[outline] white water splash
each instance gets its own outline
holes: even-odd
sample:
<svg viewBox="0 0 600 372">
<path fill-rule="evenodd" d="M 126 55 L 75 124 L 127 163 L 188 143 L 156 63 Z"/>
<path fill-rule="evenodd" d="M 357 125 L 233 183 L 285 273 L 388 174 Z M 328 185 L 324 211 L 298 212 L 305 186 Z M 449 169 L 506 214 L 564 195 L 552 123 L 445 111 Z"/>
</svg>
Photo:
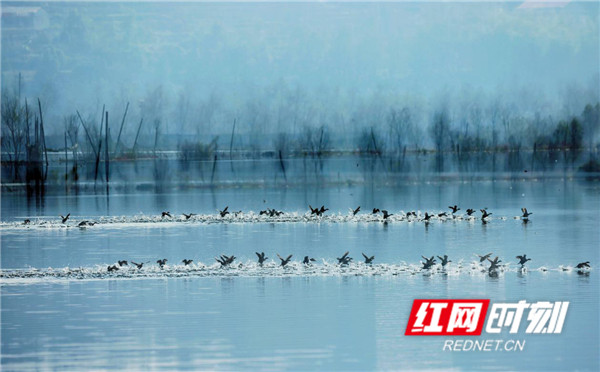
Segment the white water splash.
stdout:
<svg viewBox="0 0 600 372">
<path fill-rule="evenodd" d="M 402 211 L 395 213 L 386 219 L 380 214 L 327 214 L 321 216 L 311 215 L 310 212 L 304 213 L 293 212 L 271 217 L 251 211 L 246 213 L 231 213 L 222 218 L 219 214 L 203 214 L 195 215 L 187 219 L 182 215 L 175 215 L 171 218 L 157 215 L 150 216 L 142 214 L 131 216 L 107 216 L 92 218 L 73 217 L 63 224 L 60 218 L 31 218 L 28 223 L 22 222 L 0 222 L 0 230 L 54 229 L 67 229 L 71 228 L 92 229 L 107 227 L 159 227 L 180 226 L 186 224 L 247 223 L 385 223 L 389 224 L 400 223 L 420 223 L 424 224 L 435 223 L 486 223 L 494 221 L 506 221 L 507 217 L 489 217 L 483 222 L 480 217 L 461 215 L 437 215 L 443 212 L 431 213 L 434 215 L 426 222 L 424 218 L 424 213 L 417 211 L 417 216 L 409 215 Z M 84 221 L 88 223 L 80 226 Z"/>
<path fill-rule="evenodd" d="M 450 264 L 445 267 L 437 264 L 430 269 L 422 269 L 421 264 L 408 264 L 403 262 L 398 264 L 375 264 L 353 263 L 343 266 L 323 260 L 320 264 L 305 265 L 299 262 L 292 262 L 283 267 L 274 262 L 266 263 L 262 266 L 254 262 L 235 263 L 224 267 L 217 263 L 208 265 L 201 263 L 193 263 L 189 265 L 166 265 L 162 268 L 157 265 L 149 265 L 139 269 L 134 266 L 122 266 L 116 271 L 108 272 L 108 265 L 98 265 L 87 267 L 72 268 L 68 267 L 61 268 L 0 270 L 0 285 L 21 284 L 27 284 L 52 281 L 122 279 L 164 278 L 233 277 L 325 277 L 348 276 L 410 276 L 414 275 L 433 276 L 461 276 L 459 275 L 500 277 L 510 274 L 518 274 L 525 275 L 531 272 L 537 272 L 544 273 L 548 272 L 589 274 L 590 269 L 581 270 L 570 267 L 561 266 L 554 268 L 541 267 L 537 268 L 512 268 L 508 264 L 491 273 L 486 266 L 482 265 L 478 262 Z"/>
</svg>

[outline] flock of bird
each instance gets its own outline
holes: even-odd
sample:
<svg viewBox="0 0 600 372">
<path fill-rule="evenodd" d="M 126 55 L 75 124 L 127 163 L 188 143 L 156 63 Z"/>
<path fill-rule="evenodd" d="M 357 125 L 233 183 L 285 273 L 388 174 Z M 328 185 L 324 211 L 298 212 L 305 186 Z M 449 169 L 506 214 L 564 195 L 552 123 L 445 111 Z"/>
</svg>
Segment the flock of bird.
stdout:
<svg viewBox="0 0 600 372">
<path fill-rule="evenodd" d="M 491 274 L 496 273 L 503 265 L 499 264 L 503 261 L 497 256 L 491 260 L 493 253 L 489 253 L 484 255 L 475 255 L 479 257 L 479 261 L 482 265 L 487 260 L 490 264 L 487 270 Z M 223 254 L 214 259 L 224 268 L 232 265 L 237 257 L 234 255 L 228 256 Z M 425 260 L 421 262 L 422 266 L 421 270 L 431 270 L 437 263 L 435 256 L 428 257 L 420 256 Z M 348 255 L 351 253 L 347 251 L 340 257 L 336 257 L 337 264 L 341 266 L 348 266 L 354 259 Z M 119 260 L 116 265 L 111 265 L 106 268 L 108 272 L 118 271 L 123 266 L 129 266 L 127 260 Z M 515 256 L 522 270 L 531 258 L 527 258 L 526 254 Z M 264 252 L 255 252 L 258 264 L 261 266 L 269 259 Z M 277 256 L 280 261 L 280 266 L 284 267 L 290 263 L 293 255 L 291 254 L 284 258 L 277 253 Z M 448 264 L 452 262 L 447 255 L 437 257 L 440 261 L 441 268 L 445 268 Z M 590 268 L 590 262 L 588 261 L 576 264 L 575 268 L 579 270 L 585 270 Z M 362 253 L 364 260 L 364 264 L 371 265 L 376 257 Z M 303 256 L 302 264 L 309 266 L 317 260 L 309 256 Z M 155 261 L 162 270 L 168 260 L 166 258 Z M 142 269 L 144 265 L 150 262 L 137 263 L 133 261 L 129 261 L 139 269 Z M 184 259 L 180 262 L 187 266 L 193 263 L 193 259 Z"/>
<path fill-rule="evenodd" d="M 259 215 L 264 215 L 268 217 L 277 217 L 285 214 L 285 212 L 277 210 L 273 208 L 268 208 L 265 210 L 260 210 Z M 324 206 L 314 208 L 309 204 L 310 215 L 320 217 L 324 215 L 329 209 Z M 428 222 L 433 218 L 437 218 L 448 217 L 447 211 L 435 214 L 430 214 L 426 211 L 424 216 L 420 218 L 421 221 Z M 394 215 L 386 210 L 381 210 L 378 208 L 373 208 L 371 214 L 374 215 L 381 213 L 384 223 L 390 217 Z M 223 210 L 218 210 L 218 215 L 223 218 L 230 214 L 237 216 L 243 212 L 241 211 L 229 212 L 227 205 Z M 83 228 L 90 226 L 94 226 L 97 222 L 86 220 L 78 222 L 77 226 Z M 481 215 L 481 220 L 485 223 L 487 218 L 489 218 L 493 213 L 488 212 L 486 208 L 480 209 Z M 524 206 L 521 210 L 522 214 L 521 219 L 525 222 L 529 221 L 529 216 L 533 214 L 529 212 Z M 407 219 L 412 217 L 419 220 L 419 215 L 414 211 L 409 211 L 404 214 Z M 447 207 L 451 210 L 451 216 L 454 217 L 457 212 L 461 210 L 457 205 Z M 68 213 L 66 216 L 60 215 L 62 225 L 66 224 L 72 214 Z M 167 218 L 172 219 L 173 215 L 168 211 L 162 211 L 161 218 Z M 350 210 L 354 217 L 361 211 L 361 205 L 356 208 Z M 186 220 L 188 220 L 197 214 L 191 213 L 182 213 Z M 477 212 L 473 209 L 467 209 L 466 214 L 470 217 Z M 23 225 L 29 225 L 31 222 L 30 218 L 23 221 Z"/>
<path fill-rule="evenodd" d="M 490 264 L 488 271 L 492 274 L 502 267 L 499 257 L 491 259 L 492 253 L 478 256 L 481 264 L 488 260 Z M 231 266 L 237 257 L 224 255 L 220 255 L 214 259 L 224 267 Z M 425 260 L 421 262 L 423 270 L 429 270 L 437 264 L 435 256 L 428 257 L 420 256 Z M 325 214 L 330 209 L 323 206 L 314 208 L 309 204 L 310 214 L 319 217 Z M 340 266 L 347 266 L 353 259 L 347 250 L 342 256 L 336 258 Z M 260 211 L 258 215 L 265 215 L 269 217 L 275 217 L 286 213 L 270 208 Z M 385 210 L 373 207 L 371 214 L 381 214 L 384 221 L 394 215 Z M 121 266 L 128 266 L 128 261 L 122 259 L 118 264 L 108 266 L 108 272 L 118 271 Z M 426 211 L 422 220 L 426 222 L 435 217 L 439 218 L 448 216 L 446 212 L 431 215 Z M 281 267 L 284 267 L 291 262 L 293 255 L 289 255 L 285 258 L 277 254 Z M 238 215 L 243 211 L 230 212 L 227 205 L 223 210 L 218 210 L 218 214 L 223 218 L 229 214 Z M 522 269 L 530 259 L 524 254 L 515 257 Z M 264 252 L 255 252 L 260 266 L 269 259 Z M 452 262 L 447 255 L 437 257 L 442 268 Z M 528 212 L 527 208 L 523 207 L 521 219 L 527 221 L 533 213 Z M 584 270 L 590 267 L 589 261 L 578 263 L 575 267 L 580 270 Z M 301 262 L 305 265 L 310 265 L 317 260 L 306 255 Z M 481 220 L 485 221 L 492 214 L 485 209 L 480 209 L 481 215 Z M 96 222 L 84 220 L 78 223 L 79 227 L 93 226 Z M 362 253 L 365 264 L 372 264 L 375 258 Z M 457 212 L 461 210 L 457 205 L 447 207 L 451 210 L 451 216 L 455 216 Z M 163 211 L 160 218 L 173 218 L 172 214 L 168 211 Z M 166 258 L 155 261 L 162 269 L 168 260 Z M 416 211 L 410 211 L 405 214 L 407 218 L 413 217 L 418 218 Z M 354 217 L 361 211 L 361 205 L 350 211 Z M 197 214 L 191 213 L 182 213 L 186 221 Z M 139 270 L 148 262 L 138 263 L 131 261 Z M 182 263 L 187 266 L 193 263 L 193 259 L 183 259 Z M 70 214 L 60 217 L 63 224 L 69 220 Z M 470 208 L 466 210 L 467 216 L 472 216 L 476 211 Z M 23 224 L 30 224 L 30 220 L 26 219 Z"/>
</svg>

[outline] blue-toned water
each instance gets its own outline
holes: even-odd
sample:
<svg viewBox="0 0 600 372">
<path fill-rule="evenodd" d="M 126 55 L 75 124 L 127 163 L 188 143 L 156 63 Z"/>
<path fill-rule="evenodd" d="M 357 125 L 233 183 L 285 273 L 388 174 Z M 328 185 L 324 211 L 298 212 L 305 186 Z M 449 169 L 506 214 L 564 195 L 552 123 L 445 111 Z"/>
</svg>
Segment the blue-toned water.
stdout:
<svg viewBox="0 0 600 372">
<path fill-rule="evenodd" d="M 54 190 L 41 199 L 12 192 L 2 192 L 1 254 L 1 361 L 3 369 L 139 369 L 303 370 L 478 369 L 599 370 L 600 287 L 597 272 L 599 256 L 600 183 L 573 175 L 557 174 L 491 177 L 424 174 L 405 182 L 375 183 L 362 182 L 282 186 L 223 186 L 216 188 L 168 186 L 160 190 L 134 187 L 116 189 L 109 196 L 87 190 L 74 194 Z M 495 302 L 571 301 L 562 335 L 486 335 L 481 338 L 527 340 L 523 352 L 442 352 L 444 337 L 409 337 L 403 335 L 414 298 L 488 298 Z M 493 253 L 509 264 L 496 276 L 490 276 L 475 254 Z M 421 256 L 447 255 L 453 260 L 447 269 L 420 270 Z M 130 266 L 109 274 L 105 268 L 122 259 L 147 263 L 140 271 Z M 449 216 L 422 222 L 424 212 L 450 212 L 448 205 L 461 206 L 456 219 Z M 487 223 L 466 216 L 464 210 L 486 208 L 493 213 Z M 233 267 L 222 268 L 213 258 L 222 254 L 237 256 Z M 310 215 L 308 205 L 326 205 L 329 209 L 321 219 Z M 369 214 L 374 206 L 395 214 L 386 222 Z M 336 259 L 346 251 L 355 259 L 348 267 L 338 267 Z M 286 213 L 271 219 L 257 213 L 271 206 Z M 515 256 L 525 253 L 532 259 L 521 272 Z M 256 265 L 255 251 L 264 251 L 269 259 L 263 267 Z M 293 254 L 292 263 L 281 269 L 277 255 Z M 582 273 L 572 267 L 581 261 L 591 261 L 592 269 Z M 226 207 L 243 213 L 219 218 L 217 210 Z M 372 266 L 362 264 L 362 252 L 376 257 Z M 528 223 L 519 218 L 523 206 L 533 213 Z M 307 255 L 317 260 L 308 268 L 299 262 Z M 93 227 L 76 227 L 82 219 L 97 222 Z M 154 262 L 161 257 L 169 259 L 163 270 Z M 70 220 L 64 225 L 57 216 L 71 212 Z M 348 210 L 360 205 L 361 212 L 353 217 Z M 161 211 L 170 211 L 174 218 L 160 218 Z M 406 218 L 407 211 L 417 211 L 419 218 Z M 180 263 L 185 257 L 195 261 L 189 267 Z M 181 213 L 197 213 L 188 221 Z"/>
</svg>

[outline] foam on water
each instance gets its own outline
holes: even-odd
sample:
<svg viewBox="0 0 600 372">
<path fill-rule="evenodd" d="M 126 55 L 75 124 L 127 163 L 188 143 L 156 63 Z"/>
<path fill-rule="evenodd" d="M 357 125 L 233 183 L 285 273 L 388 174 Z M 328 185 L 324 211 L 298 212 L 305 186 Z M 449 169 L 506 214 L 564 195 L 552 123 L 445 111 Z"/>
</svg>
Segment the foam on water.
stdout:
<svg viewBox="0 0 600 372">
<path fill-rule="evenodd" d="M 589 274 L 591 269 L 579 269 L 569 266 L 527 268 L 513 267 L 509 264 L 502 266 L 497 271 L 489 272 L 488 267 L 476 262 L 451 264 L 444 267 L 438 264 L 429 269 L 423 269 L 421 265 L 402 262 L 398 264 L 376 264 L 352 263 L 343 266 L 324 260 L 319 264 L 305 265 L 299 262 L 292 262 L 283 267 L 274 262 L 266 263 L 261 266 L 255 262 L 234 263 L 224 267 L 217 263 L 206 265 L 202 263 L 195 263 L 188 265 L 166 265 L 162 268 L 157 265 L 148 265 L 139 270 L 134 266 L 122 266 L 118 271 L 108 272 L 108 265 L 98 265 L 87 267 L 72 268 L 68 267 L 39 269 L 37 268 L 0 270 L 0 285 L 8 285 L 29 284 L 52 281 L 161 278 L 232 277 L 321 277 L 344 276 L 410 276 L 414 275 L 433 276 L 457 276 L 461 275 L 501 277 L 505 275 L 516 274 L 525 275 L 531 272 L 544 273 L 551 272 Z"/>
<path fill-rule="evenodd" d="M 310 212 L 304 213 L 293 212 L 271 217 L 251 211 L 244 213 L 233 212 L 223 217 L 218 214 L 203 214 L 195 215 L 187 219 L 182 215 L 164 218 L 158 215 L 150 216 L 142 214 L 131 216 L 107 216 L 92 218 L 73 217 L 63 224 L 60 218 L 30 218 L 30 223 L 18 222 L 0 222 L 0 230 L 53 229 L 119 227 L 160 227 L 179 226 L 183 224 L 243 223 L 440 223 L 447 222 L 482 223 L 481 217 L 462 215 L 450 215 L 438 217 L 439 212 L 433 214 L 430 220 L 424 221 L 424 215 L 421 211 L 417 212 L 417 216 L 408 215 L 402 211 L 395 213 L 386 219 L 380 214 L 373 214 L 369 213 L 353 215 L 352 213 L 344 214 L 327 214 L 320 216 L 311 215 Z M 506 221 L 507 217 L 487 217 L 483 223 L 494 221 Z M 93 226 L 88 225 L 78 226 L 83 221 L 91 222 Z M 519 216 L 513 219 L 521 219 Z"/>
</svg>

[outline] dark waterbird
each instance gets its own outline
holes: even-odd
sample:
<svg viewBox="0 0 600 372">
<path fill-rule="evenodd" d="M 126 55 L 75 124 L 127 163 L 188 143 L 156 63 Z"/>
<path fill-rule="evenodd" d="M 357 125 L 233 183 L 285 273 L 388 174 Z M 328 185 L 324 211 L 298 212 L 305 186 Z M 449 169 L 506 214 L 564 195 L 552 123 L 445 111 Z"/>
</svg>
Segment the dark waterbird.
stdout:
<svg viewBox="0 0 600 372">
<path fill-rule="evenodd" d="M 228 210 L 228 206 L 227 206 L 223 209 L 225 210 L 220 210 L 219 213 L 222 218 L 226 216 L 228 214 L 229 214 Z"/>
<path fill-rule="evenodd" d="M 421 263 L 423 264 L 422 270 L 423 269 L 430 269 L 435 263 L 435 257 L 433 256 L 430 257 L 432 258 L 427 258 L 424 256 L 421 257 L 426 261 Z"/>
<path fill-rule="evenodd" d="M 589 261 L 585 261 L 587 262 L 578 263 L 576 266 L 577 269 L 581 269 L 590 268 L 591 266 L 590 267 L 590 263 Z"/>
<path fill-rule="evenodd" d="M 530 213 L 526 210 L 528 209 L 524 207 L 522 209 L 521 207 L 522 214 L 523 212 L 522 218 L 524 219 L 528 219 L 529 216 L 533 214 L 534 213 Z"/>
<path fill-rule="evenodd" d="M 236 258 L 234 255 L 230 256 L 229 257 L 225 255 L 221 255 L 220 258 L 215 258 L 217 262 L 219 262 L 223 267 L 226 266 L 231 265 L 229 264 L 233 263 Z"/>
<path fill-rule="evenodd" d="M 414 216 L 412 217 L 417 217 L 417 215 L 415 211 L 411 211 L 406 214 L 408 216 L 406 217 Z"/>
<path fill-rule="evenodd" d="M 155 262 L 158 264 L 162 269 L 168 260 L 165 257 L 164 259 L 160 259 Z"/>
<path fill-rule="evenodd" d="M 348 257 L 349 251 L 347 251 L 342 255 L 343 256 L 335 259 L 337 259 L 339 264 L 342 265 L 348 265 L 352 259 L 351 257 Z"/>
<path fill-rule="evenodd" d="M 70 216 L 70 213 L 69 213 L 65 216 L 60 215 L 61 219 L 62 219 L 62 223 L 66 223 Z"/>
<path fill-rule="evenodd" d="M 438 216 L 439 218 L 447 216 L 447 213 L 445 212 L 441 212 L 443 213 L 439 213 Z"/>
<path fill-rule="evenodd" d="M 494 259 L 495 260 L 490 260 L 488 257 L 487 259 L 490 263 L 491 264 L 488 270 L 489 272 L 494 271 L 498 269 L 499 267 L 498 263 L 502 262 L 497 255 Z"/>
<path fill-rule="evenodd" d="M 278 253 L 277 255 L 278 257 L 281 261 L 281 266 L 283 266 L 287 265 L 290 261 L 293 255 L 290 254 L 286 259 L 282 258 Z"/>
<path fill-rule="evenodd" d="M 30 222 L 30 219 L 26 219 L 23 221 L 23 225 L 27 225 L 30 224 L 31 220 Z"/>
<path fill-rule="evenodd" d="M 310 256 L 305 256 L 302 263 L 305 265 L 309 265 L 312 263 L 310 262 L 314 262 L 317 261 L 313 258 L 308 257 Z"/>
<path fill-rule="evenodd" d="M 323 204 L 317 214 L 319 216 L 325 213 L 325 212 L 329 210 L 329 208 L 325 208 L 325 207 Z"/>
<path fill-rule="evenodd" d="M 138 268 L 136 269 L 142 269 L 144 264 L 147 263 L 151 262 L 149 261 L 141 263 L 137 263 L 133 261 L 130 262 Z"/>
<path fill-rule="evenodd" d="M 449 263 L 453 261 L 449 260 L 447 255 L 442 256 L 444 257 L 436 256 L 441 260 L 441 264 L 443 268 L 445 266 Z"/>
<path fill-rule="evenodd" d="M 119 260 L 118 262 L 119 266 L 128 266 L 128 261 L 126 260 Z"/>
<path fill-rule="evenodd" d="M 375 256 L 371 256 L 371 257 L 368 256 L 363 253 L 362 254 L 365 260 L 365 264 L 372 264 L 373 260 L 374 260 Z"/>
<path fill-rule="evenodd" d="M 186 266 L 192 263 L 194 261 L 191 259 L 183 259 L 182 262 Z"/>
<path fill-rule="evenodd" d="M 285 212 L 281 211 L 277 211 L 277 210 L 273 208 L 274 209 L 269 209 L 266 211 L 266 215 L 267 213 L 269 217 L 273 217 L 282 215 Z"/>
<path fill-rule="evenodd" d="M 361 207 L 359 205 L 357 208 L 352 210 L 352 212 L 354 216 L 359 212 Z"/>
<path fill-rule="evenodd" d="M 382 211 L 384 220 L 391 216 L 393 216 L 393 214 L 389 214 L 387 210 L 382 210 L 381 213 Z"/>
<path fill-rule="evenodd" d="M 161 214 L 161 218 L 163 218 L 167 217 L 172 218 L 172 216 L 169 211 L 163 211 Z"/>
<path fill-rule="evenodd" d="M 267 257 L 265 257 L 265 253 L 263 252 L 260 253 L 256 252 L 254 253 L 257 255 L 259 264 L 260 265 L 262 266 L 264 262 L 269 258 Z"/>
<path fill-rule="evenodd" d="M 461 209 L 456 205 L 452 206 L 447 207 L 452 210 L 452 214 L 456 213 L 456 212 Z"/>
<path fill-rule="evenodd" d="M 120 268 L 115 265 L 111 265 L 113 266 L 108 266 L 107 268 L 108 272 L 118 271 L 119 269 Z"/>
<path fill-rule="evenodd" d="M 191 217 L 197 215 L 193 213 L 185 214 L 184 212 L 183 215 L 186 219 L 187 220 L 189 220 Z"/>
<path fill-rule="evenodd" d="M 488 213 L 486 209 L 480 209 L 480 210 L 482 214 L 482 218 L 481 216 L 482 220 L 483 220 L 488 217 L 492 215 L 492 213 Z"/>
<path fill-rule="evenodd" d="M 478 255 L 477 253 L 477 255 L 480 259 L 480 263 L 485 261 L 485 260 L 490 258 L 493 253 L 494 252 L 490 253 L 489 253 L 485 255 Z"/>
<path fill-rule="evenodd" d="M 376 208 L 373 208 L 372 213 L 372 214 L 376 214 L 380 212 L 380 209 Z"/>
<path fill-rule="evenodd" d="M 429 221 L 431 217 L 432 217 L 434 216 L 430 215 L 426 212 L 425 211 L 424 221 Z"/>
<path fill-rule="evenodd" d="M 468 216 L 471 216 L 474 212 L 475 214 L 475 210 L 473 209 L 467 209 L 466 211 Z"/>
<path fill-rule="evenodd" d="M 309 207 L 311 211 L 311 215 L 314 214 L 318 215 L 316 216 L 320 216 L 323 214 L 330 209 L 326 208 L 323 204 L 320 209 L 318 208 L 313 208 L 310 204 Z"/>
<path fill-rule="evenodd" d="M 530 261 L 531 259 L 526 257 L 526 254 L 521 255 L 523 256 L 516 256 L 517 259 L 519 259 L 519 264 L 523 267 L 527 261 Z"/>
<path fill-rule="evenodd" d="M 95 224 L 95 222 L 90 222 L 92 221 L 83 220 L 85 221 L 81 221 L 77 226 L 79 227 L 94 226 Z"/>
</svg>

